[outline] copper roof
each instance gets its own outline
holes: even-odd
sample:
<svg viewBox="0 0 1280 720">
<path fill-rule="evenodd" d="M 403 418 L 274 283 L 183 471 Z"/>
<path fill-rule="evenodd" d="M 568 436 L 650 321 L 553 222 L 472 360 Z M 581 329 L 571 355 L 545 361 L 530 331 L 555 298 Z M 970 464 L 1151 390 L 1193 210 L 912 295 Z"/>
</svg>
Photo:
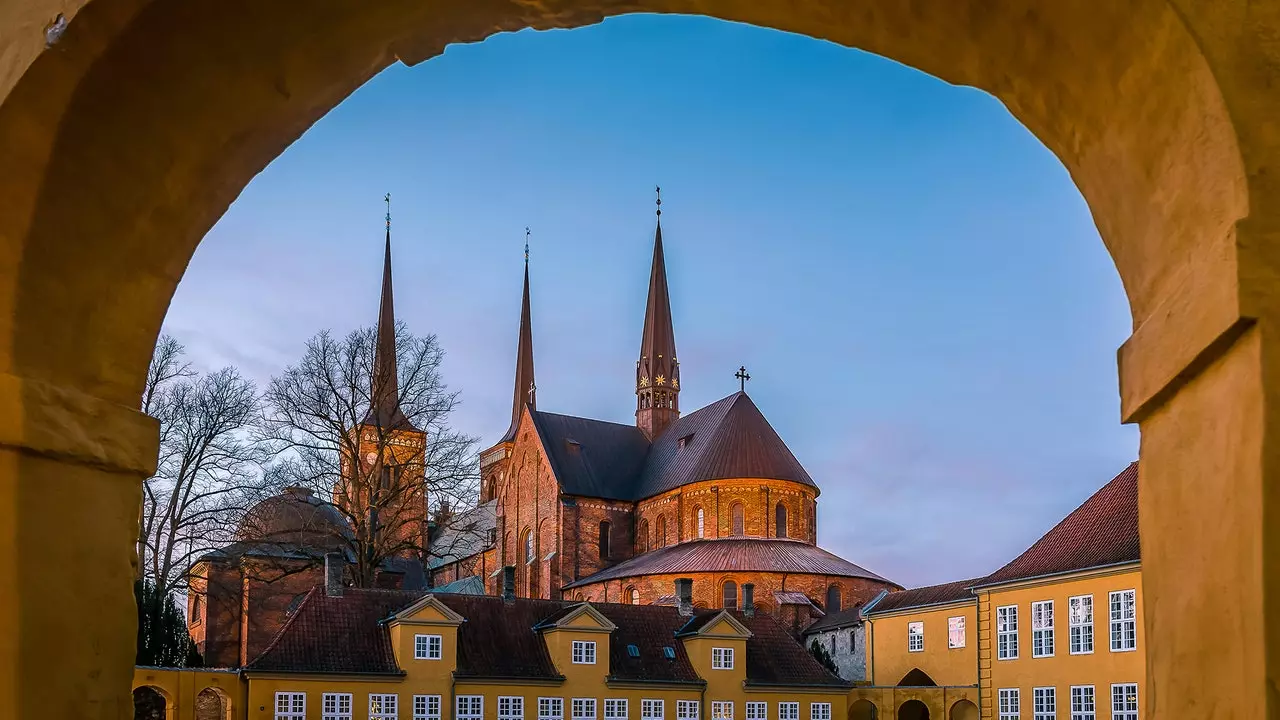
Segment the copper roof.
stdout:
<svg viewBox="0 0 1280 720">
<path fill-rule="evenodd" d="M 366 589 L 347 589 L 342 596 L 330 597 L 319 586 L 311 591 L 265 651 L 245 668 L 252 671 L 313 673 L 404 674 L 395 661 L 388 628 L 382 621 L 421 598 L 422 594 Z M 577 603 L 561 601 L 521 599 L 507 601 L 491 596 L 436 594 L 436 598 L 466 619 L 458 628 L 458 657 L 455 677 L 561 680 L 535 627 Z M 702 684 L 675 633 L 688 620 L 671 607 L 593 603 L 593 607 L 617 626 L 611 635 L 609 677 L 620 680 Z M 739 612 L 736 616 L 753 633 L 747 644 L 747 683 L 838 686 L 842 682 L 823 669 L 770 615 L 745 618 Z M 665 647 L 673 648 L 675 658 L 666 658 Z M 633 657 L 628 646 L 635 646 L 637 653 Z"/>
<path fill-rule="evenodd" d="M 385 245 L 384 263 L 374 362 L 372 370 L 371 406 L 363 423 L 385 429 L 413 429 L 412 425 L 401 409 L 398 394 L 397 361 L 391 255 L 390 216 L 388 211 Z"/>
<path fill-rule="evenodd" d="M 529 280 L 528 247 L 526 243 L 524 279 L 518 336 L 517 356 L 511 424 L 499 442 L 504 443 L 514 440 L 519 424 L 523 408 L 527 404 L 531 410 L 536 410 L 536 390 L 534 372 L 533 344 L 531 333 L 530 288 Z"/>
<path fill-rule="evenodd" d="M 643 389 L 640 378 L 651 380 L 661 377 L 668 381 L 677 398 L 679 390 L 679 368 L 676 352 L 672 317 L 667 280 L 659 210 L 659 220 L 656 227 L 649 288 L 639 358 L 637 364 L 637 394 Z"/>
<path fill-rule="evenodd" d="M 935 605 L 965 600 L 977 601 L 970 589 L 979 580 L 969 579 L 889 593 L 880 599 L 869 604 L 865 611 L 866 616 L 884 612 Z"/>
<path fill-rule="evenodd" d="M 998 584 L 1098 567 L 1140 561 L 1138 510 L 1138 463 L 1134 462 L 1089 498 L 1018 557 L 976 584 L 981 586 Z"/>
<path fill-rule="evenodd" d="M 655 574 L 734 571 L 801 573 L 870 579 L 893 584 L 884 578 L 822 549 L 799 540 L 736 537 L 729 538 L 694 540 L 647 552 L 565 586 L 571 588 L 613 579 Z"/>
<path fill-rule="evenodd" d="M 543 412 L 532 412 L 534 424 L 560 486 L 566 494 L 620 500 L 640 500 L 695 482 L 731 478 L 757 478 L 787 480 L 818 487 L 747 394 L 739 391 L 677 420 L 651 444 L 635 426 Z"/>
</svg>

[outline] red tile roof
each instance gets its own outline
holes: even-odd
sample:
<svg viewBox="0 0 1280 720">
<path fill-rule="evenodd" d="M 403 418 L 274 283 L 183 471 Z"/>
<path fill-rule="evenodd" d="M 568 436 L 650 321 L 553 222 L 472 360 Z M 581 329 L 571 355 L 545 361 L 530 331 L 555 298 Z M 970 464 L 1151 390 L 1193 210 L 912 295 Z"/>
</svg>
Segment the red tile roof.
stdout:
<svg viewBox="0 0 1280 720">
<path fill-rule="evenodd" d="M 890 582 L 882 577 L 816 546 L 794 539 L 748 538 L 726 538 L 694 540 L 647 552 L 565 586 L 571 588 L 611 579 L 657 574 L 725 571 L 787 572 L 862 578 Z"/>
<path fill-rule="evenodd" d="M 370 589 L 347 589 L 342 596 L 330 597 L 319 587 L 312 590 L 265 651 L 245 668 L 250 671 L 403 675 L 395 660 L 387 627 L 382 621 L 421 598 L 422 594 Z M 535 627 L 577 603 L 562 601 L 519 599 L 509 602 L 493 596 L 452 595 L 436 593 L 435 597 L 466 619 L 459 627 L 457 677 L 561 680 Z M 617 626 L 610 643 L 610 677 L 621 680 L 702 684 L 675 632 L 689 620 L 672 607 L 597 603 L 592 606 Z M 737 616 L 755 635 L 747 645 L 747 682 L 819 685 L 839 683 L 768 615 L 749 619 Z M 666 658 L 665 647 L 673 648 L 675 659 Z M 633 644 L 638 652 L 634 658 L 628 650 Z"/>
<path fill-rule="evenodd" d="M 1089 498 L 1023 553 L 1000 569 L 975 584 L 982 586 L 1007 583 L 1020 580 L 1136 561 L 1140 560 L 1138 513 L 1138 463 L 1134 462 Z"/>
<path fill-rule="evenodd" d="M 970 589 L 978 580 L 971 579 L 889 593 L 878 600 L 868 604 L 863 614 L 873 616 L 878 613 L 943 604 L 963 600 L 977 600 Z"/>
</svg>

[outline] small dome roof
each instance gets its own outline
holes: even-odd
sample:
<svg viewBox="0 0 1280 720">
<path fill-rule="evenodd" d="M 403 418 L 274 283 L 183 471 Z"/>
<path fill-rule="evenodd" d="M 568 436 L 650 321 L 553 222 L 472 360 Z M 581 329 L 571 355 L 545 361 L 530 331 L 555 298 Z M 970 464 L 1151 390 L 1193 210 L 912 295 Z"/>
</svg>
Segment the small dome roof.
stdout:
<svg viewBox="0 0 1280 720">
<path fill-rule="evenodd" d="M 350 535 L 350 527 L 341 513 L 331 504 L 321 500 L 309 489 L 298 487 L 289 487 L 279 494 L 263 500 L 250 509 L 237 527 L 235 539 L 241 542 L 291 543 L 315 547 L 334 547 L 340 545 L 342 537 Z"/>
</svg>

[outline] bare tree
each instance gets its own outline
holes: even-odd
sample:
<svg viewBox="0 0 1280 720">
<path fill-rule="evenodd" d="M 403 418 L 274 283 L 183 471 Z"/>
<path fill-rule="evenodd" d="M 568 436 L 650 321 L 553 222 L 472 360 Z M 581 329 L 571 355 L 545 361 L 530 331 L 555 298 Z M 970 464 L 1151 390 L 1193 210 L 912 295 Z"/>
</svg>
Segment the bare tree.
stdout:
<svg viewBox="0 0 1280 720">
<path fill-rule="evenodd" d="M 140 574 L 153 583 L 160 597 L 185 589 L 188 570 L 196 558 L 228 541 L 249 505 L 260 496 L 262 463 L 267 459 L 263 449 L 250 434 L 250 427 L 259 416 L 261 404 L 255 384 L 229 366 L 208 374 L 197 373 L 183 360 L 184 348 L 173 337 L 163 334 L 157 344 L 143 396 L 142 410 L 160 420 L 160 450 L 156 474 L 144 482 L 138 545 Z"/>
<path fill-rule="evenodd" d="M 282 454 L 267 474 L 275 485 L 309 488 L 319 497 L 330 498 L 331 509 L 345 520 L 342 524 L 319 523 L 314 532 L 330 534 L 326 545 L 342 549 L 353 563 L 352 576 L 358 586 L 372 586 L 381 570 L 402 560 L 427 562 L 432 555 L 450 551 L 431 547 L 428 538 L 428 502 L 438 507 L 442 500 L 455 507 L 475 501 L 479 479 L 475 439 L 451 429 L 448 416 L 458 406 L 458 393 L 447 388 L 439 372 L 444 353 L 433 334 L 419 338 L 398 323 L 395 329 L 395 361 L 379 362 L 377 329 L 364 328 L 337 339 L 326 330 L 309 339 L 302 359 L 271 380 L 265 394 L 266 411 L 259 436 Z"/>
</svg>

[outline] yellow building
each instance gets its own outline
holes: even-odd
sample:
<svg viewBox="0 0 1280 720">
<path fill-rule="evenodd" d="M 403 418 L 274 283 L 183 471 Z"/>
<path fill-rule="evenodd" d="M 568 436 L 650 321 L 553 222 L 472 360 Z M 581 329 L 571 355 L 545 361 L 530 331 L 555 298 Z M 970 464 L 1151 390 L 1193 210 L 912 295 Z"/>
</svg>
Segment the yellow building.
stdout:
<svg viewBox="0 0 1280 720">
<path fill-rule="evenodd" d="M 223 686 L 218 698 L 225 702 L 203 715 L 189 699 L 199 693 L 204 671 L 138 668 L 134 688 L 164 698 L 163 715 L 168 720 L 399 720 L 831 720 L 845 717 L 850 685 L 823 668 L 770 614 L 755 613 L 753 603 L 740 611 L 694 611 L 691 580 L 676 582 L 677 606 L 648 606 L 514 598 L 514 572 L 507 572 L 508 596 L 412 594 L 389 590 L 344 588 L 337 581 L 312 589 L 263 653 L 236 674 L 218 676 Z"/>
<path fill-rule="evenodd" d="M 1133 463 L 1015 559 L 987 577 L 881 595 L 863 610 L 868 646 L 868 685 L 854 689 L 849 720 L 877 717 L 921 720 L 925 718 L 1015 720 L 1138 720 L 1145 695 L 1144 648 L 1137 504 L 1137 463 Z"/>
</svg>

